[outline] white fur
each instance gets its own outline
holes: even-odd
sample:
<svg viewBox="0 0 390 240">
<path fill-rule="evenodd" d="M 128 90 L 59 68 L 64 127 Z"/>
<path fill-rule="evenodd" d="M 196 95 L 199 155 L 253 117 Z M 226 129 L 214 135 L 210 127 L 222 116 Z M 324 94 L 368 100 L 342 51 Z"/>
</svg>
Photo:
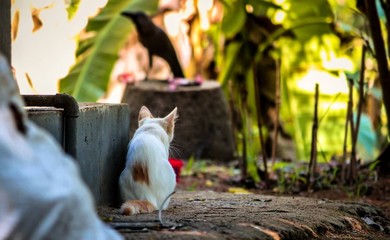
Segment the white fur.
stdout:
<svg viewBox="0 0 390 240">
<path fill-rule="evenodd" d="M 148 200 L 158 211 L 166 197 L 174 191 L 176 183 L 176 179 L 174 171 L 168 160 L 169 154 L 169 145 L 173 137 L 173 128 L 170 135 L 167 133 L 166 128 L 171 120 L 174 123 L 176 115 L 176 109 L 173 110 L 171 114 L 164 118 L 152 118 L 151 113 L 149 117 L 141 116 L 141 111 L 144 111 L 142 107 L 140 113 L 139 124 L 140 126 L 135 133 L 128 147 L 128 151 L 126 161 L 126 166 L 120 176 L 119 182 L 121 194 L 123 201 L 132 200 Z M 134 181 L 132 174 L 132 166 L 136 163 L 142 163 L 147 167 L 149 178 L 149 186 L 143 182 Z M 168 199 L 161 209 L 166 209 L 170 203 Z M 146 111 L 150 113 L 145 106 Z"/>
</svg>

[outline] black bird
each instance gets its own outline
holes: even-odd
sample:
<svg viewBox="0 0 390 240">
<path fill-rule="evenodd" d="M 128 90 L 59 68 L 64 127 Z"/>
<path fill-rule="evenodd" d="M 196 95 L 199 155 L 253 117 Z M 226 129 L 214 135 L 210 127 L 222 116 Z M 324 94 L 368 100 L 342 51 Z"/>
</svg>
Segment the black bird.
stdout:
<svg viewBox="0 0 390 240">
<path fill-rule="evenodd" d="M 165 32 L 160 28 L 154 24 L 150 17 L 143 12 L 122 12 L 121 14 L 126 17 L 130 18 L 134 23 L 136 27 L 138 34 L 139 40 L 148 51 L 149 57 L 149 67 L 152 68 L 152 58 L 154 54 L 162 58 L 168 63 L 175 78 L 185 78 L 180 64 L 177 57 L 175 50 L 169 38 Z"/>
</svg>

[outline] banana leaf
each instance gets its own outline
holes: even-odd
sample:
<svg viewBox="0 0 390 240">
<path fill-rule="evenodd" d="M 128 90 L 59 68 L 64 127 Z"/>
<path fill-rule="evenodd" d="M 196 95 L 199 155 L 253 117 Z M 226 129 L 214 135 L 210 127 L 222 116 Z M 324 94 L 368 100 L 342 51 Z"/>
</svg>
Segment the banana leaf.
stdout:
<svg viewBox="0 0 390 240">
<path fill-rule="evenodd" d="M 75 14 L 76 13 L 80 3 L 80 0 L 70 0 L 67 7 L 68 19 L 72 19 Z"/>
<path fill-rule="evenodd" d="M 232 77 L 233 69 L 236 66 L 240 51 L 243 45 L 243 42 L 233 42 L 227 46 L 226 50 L 225 59 L 225 63 L 223 67 L 221 72 L 218 77 L 218 80 L 223 87 L 225 87 L 229 79 Z"/>
<path fill-rule="evenodd" d="M 87 33 L 86 36 L 90 35 L 91 37 L 84 39 L 80 42 L 76 55 L 77 57 L 75 65 L 72 66 L 67 76 L 60 80 L 59 85 L 60 92 L 68 93 L 74 97 L 78 102 L 94 102 L 105 94 L 112 70 L 115 63 L 118 58 L 118 53 L 125 43 L 129 34 L 134 28 L 133 23 L 119 14 L 123 11 L 144 11 L 148 13 L 153 13 L 157 10 L 158 0 L 152 0 L 147 1 L 139 0 L 110 0 L 104 9 L 95 17 L 90 20 L 86 28 Z"/>
<path fill-rule="evenodd" d="M 233 38 L 237 33 L 241 31 L 245 23 L 246 19 L 245 3 L 244 0 L 238 0 L 225 5 L 225 9 L 226 13 L 224 15 L 221 28 L 226 38 Z"/>
</svg>

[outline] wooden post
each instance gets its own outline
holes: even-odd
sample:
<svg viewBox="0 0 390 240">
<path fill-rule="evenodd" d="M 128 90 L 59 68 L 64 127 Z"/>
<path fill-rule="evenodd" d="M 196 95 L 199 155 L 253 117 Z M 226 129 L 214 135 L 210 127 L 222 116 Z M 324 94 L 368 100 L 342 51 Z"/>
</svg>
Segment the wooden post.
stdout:
<svg viewBox="0 0 390 240">
<path fill-rule="evenodd" d="M 0 0 L 0 51 L 6 58 L 9 64 L 11 64 L 11 0 Z"/>
</svg>

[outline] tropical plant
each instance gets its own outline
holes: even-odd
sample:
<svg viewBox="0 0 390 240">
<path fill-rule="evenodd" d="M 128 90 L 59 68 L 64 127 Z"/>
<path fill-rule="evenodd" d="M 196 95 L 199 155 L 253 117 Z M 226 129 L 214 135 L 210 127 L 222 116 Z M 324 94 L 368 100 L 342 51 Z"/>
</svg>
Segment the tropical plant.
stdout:
<svg viewBox="0 0 390 240">
<path fill-rule="evenodd" d="M 341 4 L 336 0 L 316 0 L 315 4 L 310 0 L 295 1 L 291 0 L 278 1 L 264 0 L 220 0 L 224 7 L 223 22 L 214 22 L 207 32 L 208 38 L 216 49 L 214 59 L 218 80 L 224 88 L 231 106 L 239 155 L 242 160 L 243 178 L 249 177 L 258 180 L 258 159 L 260 154 L 264 160 L 263 171 L 267 172 L 266 159 L 273 155 L 269 152 L 265 153 L 265 135 L 274 135 L 274 142 L 278 142 L 276 136 L 291 134 L 297 147 L 298 159 L 309 159 L 311 140 L 311 125 L 314 101 L 313 96 L 315 82 L 320 83 L 318 148 L 323 160 L 329 159 L 331 154 L 341 154 L 343 142 L 348 91 L 346 78 L 353 78 L 357 84 L 360 74 L 359 63 L 362 55 L 361 46 L 369 41 L 369 35 L 365 28 L 367 21 L 355 6 L 356 1 L 351 0 L 342 11 L 338 8 Z M 158 1 L 129 0 L 125 1 L 111 0 L 98 16 L 90 20 L 85 33 L 80 40 L 76 63 L 66 77 L 60 81 L 60 91 L 70 93 L 79 101 L 95 101 L 105 93 L 110 74 L 119 52 L 132 28 L 131 22 L 121 17 L 119 13 L 124 10 L 140 10 L 152 13 L 156 11 Z M 357 143 L 364 147 L 362 152 L 372 158 L 375 154 L 376 140 L 371 122 L 363 114 Z M 388 1 L 381 0 L 382 5 L 388 5 Z M 276 153 L 275 145 L 271 153 Z M 200 24 L 194 20 L 191 24 Z M 343 14 L 336 14 L 339 9 Z M 278 119 L 279 114 L 284 124 Z M 270 109 L 273 114 L 268 116 Z M 372 92 L 377 90 L 371 87 Z"/>
<path fill-rule="evenodd" d="M 362 13 L 364 13 L 367 18 L 371 32 L 371 39 L 373 44 L 374 54 L 376 60 L 379 78 L 379 80 L 381 87 L 383 99 L 383 103 L 387 119 L 386 123 L 387 129 L 387 137 L 389 139 L 390 125 L 389 117 L 390 119 L 390 85 L 389 81 L 390 77 L 389 61 L 390 57 L 390 42 L 388 34 L 390 27 L 390 16 L 389 12 L 390 8 L 390 1 L 386 0 L 379 0 L 375 1 L 375 5 L 367 0 L 361 1 L 357 1 L 357 6 Z M 390 162 L 389 158 L 390 146 L 387 139 L 387 146 L 379 157 L 381 174 L 385 174 L 390 175 Z M 382 28 L 382 24 L 384 21 L 384 28 Z"/>
<path fill-rule="evenodd" d="M 322 51 L 328 56 L 338 52 L 338 38 L 332 29 L 333 13 L 327 1 L 318 1 L 315 5 L 308 1 L 286 1 L 282 4 L 278 5 L 268 1 L 236 0 L 238 1 L 225 1 L 225 17 L 221 25 L 221 32 L 227 38 L 225 49 L 219 80 L 229 93 L 236 118 L 240 123 L 237 136 L 244 160 L 247 156 L 246 149 L 250 149 L 258 154 L 253 154 L 254 159 L 247 158 L 249 162 L 256 162 L 261 149 L 265 148 L 264 144 L 257 144 L 258 140 L 253 138 L 253 133 L 260 135 L 258 139 L 264 142 L 261 134 L 264 130 L 272 131 L 276 126 L 280 127 L 279 121 L 271 120 L 272 116 L 267 116 L 268 111 L 278 106 L 280 90 L 277 84 L 278 77 L 282 79 L 282 114 L 291 124 L 287 127 L 293 134 L 298 146 L 304 148 L 298 151 L 300 158 L 307 159 L 310 151 L 306 146 L 310 146 L 310 131 L 305 131 L 311 124 L 311 120 L 312 110 L 309 97 L 314 89 L 314 81 L 312 81 L 313 88 L 304 93 L 296 88 L 298 76 L 314 66 L 326 71 L 323 65 L 324 57 L 318 53 Z M 253 173 L 257 164 L 249 164 L 249 171 Z M 342 74 L 343 69 L 337 69 L 336 75 Z M 263 159 L 273 154 L 263 154 Z M 343 121 L 339 121 L 341 130 L 343 126 Z M 270 126 L 262 131 L 263 125 Z M 278 63 L 282 58 L 282 68 Z M 284 19 L 276 19 L 280 16 L 285 16 Z M 345 115 L 338 115 L 342 120 Z M 290 157 L 295 159 L 295 155 Z"/>
<path fill-rule="evenodd" d="M 139 0 L 110 0 L 100 13 L 89 21 L 84 34 L 81 35 L 78 49 L 76 53 L 77 61 L 66 77 L 60 80 L 59 87 L 60 92 L 64 92 L 72 95 L 78 101 L 84 101 L 92 102 L 96 101 L 105 94 L 112 69 L 118 57 L 119 52 L 125 43 L 129 34 L 134 27 L 131 22 L 120 15 L 121 11 L 143 11 L 149 13 L 153 13 L 157 10 L 158 0 L 151 0 L 147 1 Z"/>
</svg>

